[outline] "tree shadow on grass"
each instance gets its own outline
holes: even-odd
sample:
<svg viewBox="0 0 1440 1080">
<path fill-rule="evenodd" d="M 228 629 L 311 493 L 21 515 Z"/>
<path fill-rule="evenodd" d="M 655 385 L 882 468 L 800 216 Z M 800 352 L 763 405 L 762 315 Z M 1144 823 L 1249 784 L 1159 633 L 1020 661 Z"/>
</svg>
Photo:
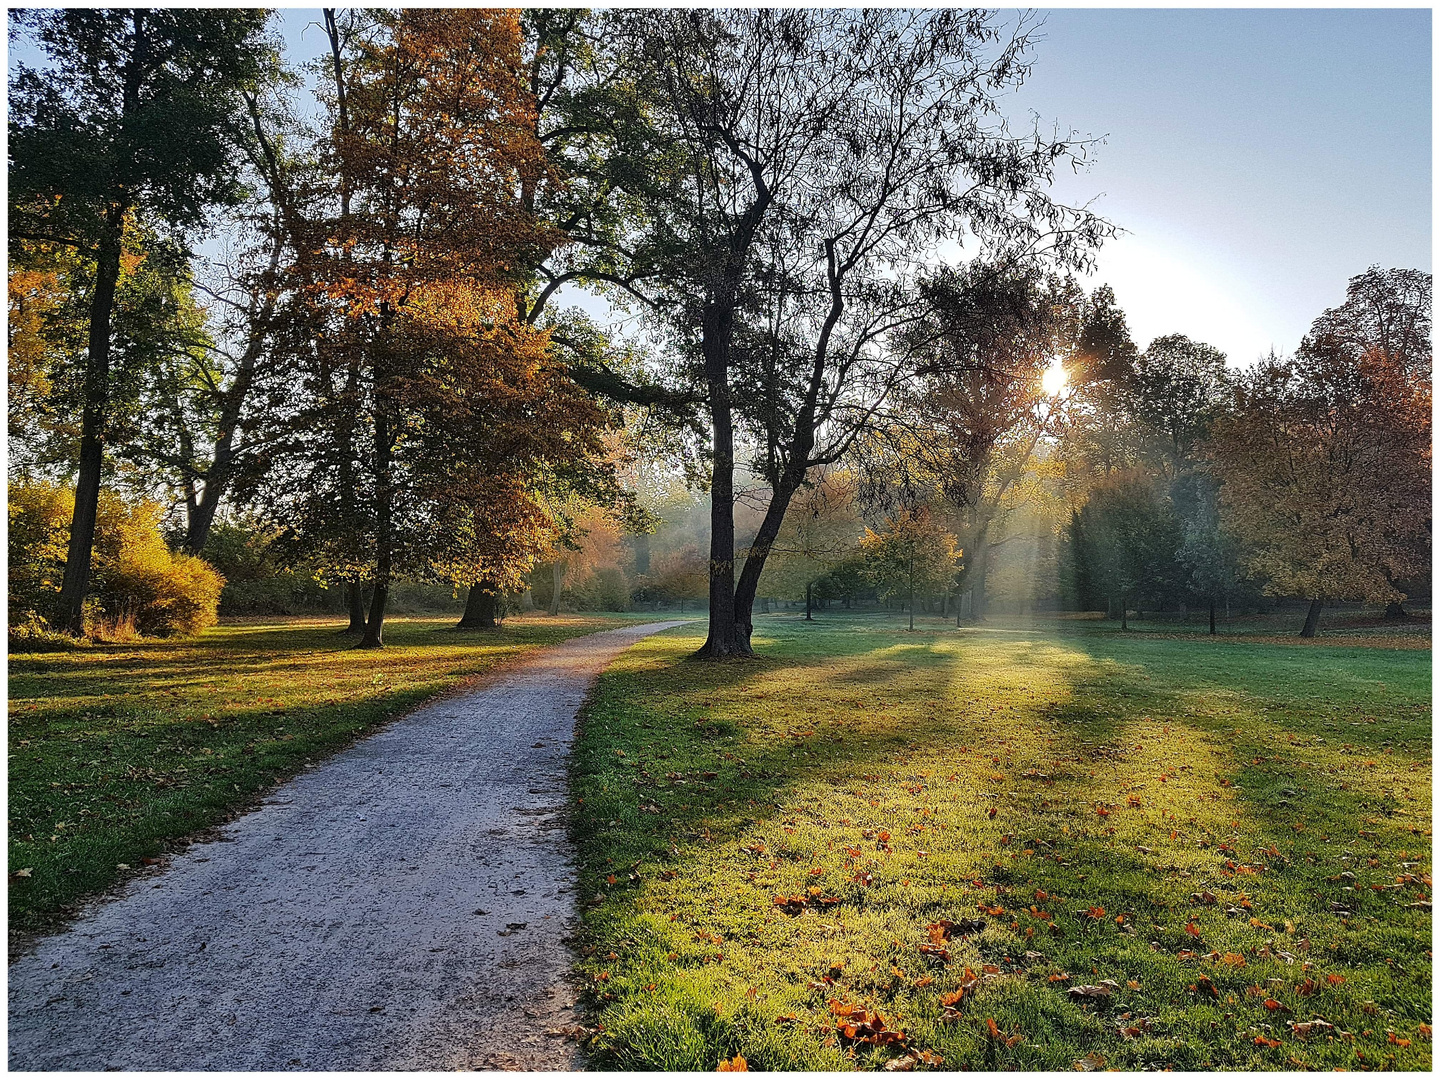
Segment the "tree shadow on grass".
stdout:
<svg viewBox="0 0 1440 1080">
<path fill-rule="evenodd" d="M 579 805 L 572 827 L 583 853 L 581 887 L 593 939 L 660 950 L 649 973 L 680 969 L 691 989 L 745 977 L 743 964 L 806 954 L 800 943 L 824 920 L 869 926 L 877 968 L 914 963 L 886 951 L 892 925 L 911 935 L 928 920 L 974 913 L 974 901 L 1007 909 L 1021 930 L 1052 933 L 1022 910 L 1033 892 L 1065 904 L 1050 913 L 1062 936 L 1042 947 L 1080 962 L 1072 946 L 1084 942 L 1086 965 L 1118 972 L 1152 966 L 1179 1006 L 1175 1022 L 1195 1029 L 1176 1064 L 1205 1065 L 1210 1016 L 1185 989 L 1196 976 L 1174 958 L 1196 940 L 1187 930 L 1189 897 L 1206 889 L 1238 901 L 1247 890 L 1280 910 L 1324 921 L 1311 876 L 1265 878 L 1255 850 L 1274 841 L 1289 806 L 1253 799 L 1241 765 L 1248 741 L 1231 735 L 1238 717 L 1206 703 L 1225 688 L 1228 709 L 1254 707 L 1253 679 L 1212 672 L 1203 686 L 1163 676 L 1167 653 L 1077 648 L 1077 642 L 929 643 L 897 670 L 874 634 L 842 633 L 806 642 L 804 653 L 741 665 L 682 664 L 658 641 L 616 664 L 589 704 L 572 770 Z M 1206 945 L 1242 950 L 1260 930 L 1200 905 Z M 769 894 L 799 896 L 815 880 L 834 908 L 800 912 L 778 923 Z M 998 966 L 1028 946 L 997 925 L 973 942 L 981 958 Z M 845 991 L 939 1012 L 924 994 L 888 989 L 866 976 Z M 599 1007 L 618 991 L 636 1016 L 646 1008 L 618 975 L 590 999 Z M 834 865 L 848 844 L 863 855 L 851 867 L 874 865 L 874 881 L 858 882 Z M 942 805 L 958 833 L 934 837 L 912 829 Z M 741 967 L 709 968 L 708 943 L 718 936 Z M 772 1068 L 817 1062 L 776 1047 Z M 644 1063 L 616 1042 L 607 1060 L 633 1067 Z M 797 995 L 808 976 L 800 964 L 781 990 Z M 1274 727 L 1247 713 L 1239 722 L 1248 734 Z M 665 911 L 689 923 L 685 933 L 668 927 Z M 1240 995 L 1240 973 L 1216 977 Z M 873 838 L 880 829 L 892 835 L 882 850 Z"/>
</svg>

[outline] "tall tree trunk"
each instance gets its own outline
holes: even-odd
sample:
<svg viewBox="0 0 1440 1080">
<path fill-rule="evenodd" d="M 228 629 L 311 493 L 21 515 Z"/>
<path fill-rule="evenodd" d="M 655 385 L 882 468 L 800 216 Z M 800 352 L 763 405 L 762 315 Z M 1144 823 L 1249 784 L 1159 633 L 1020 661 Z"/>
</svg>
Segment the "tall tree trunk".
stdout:
<svg viewBox="0 0 1440 1080">
<path fill-rule="evenodd" d="M 1128 596 L 1125 592 L 1121 592 L 1120 602 L 1122 630 L 1128 630 Z"/>
<path fill-rule="evenodd" d="M 480 582 L 471 586 L 468 592 L 464 612 L 461 619 L 457 625 L 457 629 L 495 628 L 498 624 L 496 616 L 497 612 L 498 591 L 493 582 Z"/>
<path fill-rule="evenodd" d="M 206 472 L 200 499 L 189 514 L 183 550 L 195 556 L 201 553 L 208 539 L 220 501 L 230 483 L 235 464 L 235 439 L 247 399 L 254 382 L 256 366 L 264 351 L 278 298 L 273 283 L 279 268 L 281 243 L 274 240 L 269 261 L 266 291 L 257 311 L 253 306 L 249 311 L 250 328 L 244 351 L 237 366 L 235 378 L 220 398 L 217 432 L 211 463 Z"/>
<path fill-rule="evenodd" d="M 548 609 L 548 614 L 552 616 L 558 616 L 559 612 L 565 567 L 563 562 L 558 559 L 551 563 L 552 581 L 552 595 Z"/>
<path fill-rule="evenodd" d="M 1315 638 L 1323 602 L 1322 598 L 1317 597 L 1311 601 L 1304 624 L 1300 633 L 1301 638 Z"/>
<path fill-rule="evenodd" d="M 805 621 L 813 621 L 812 608 L 812 584 L 807 582 L 805 589 Z"/>
<path fill-rule="evenodd" d="M 374 447 L 376 480 L 375 511 L 376 574 L 369 615 L 359 648 L 381 648 L 383 644 L 383 623 L 393 567 L 393 540 L 390 418 L 383 391 L 377 394 L 374 425 L 375 434 Z"/>
<path fill-rule="evenodd" d="M 1409 619 L 1409 615 L 1405 610 L 1403 606 L 1403 601 L 1392 601 L 1387 604 L 1383 617 L 1387 621 L 1396 621 Z"/>
<path fill-rule="evenodd" d="M 1212 595 L 1209 602 L 1209 633 L 1212 637 L 1217 634 L 1216 623 L 1216 605 L 1215 600 Z"/>
<path fill-rule="evenodd" d="M 103 468 L 103 440 L 109 389 L 111 325 L 120 265 L 125 205 L 116 205 L 107 215 L 107 235 L 99 247 L 95 284 L 90 307 L 78 477 L 65 568 L 56 614 L 57 628 L 77 635 L 84 632 L 84 603 L 89 587 Z"/>
<path fill-rule="evenodd" d="M 773 490 L 770 503 L 747 553 L 735 589 L 734 613 L 738 636 L 744 641 L 748 650 L 753 624 L 753 607 L 764 566 L 782 527 L 790 502 L 802 479 L 787 474 Z"/>
<path fill-rule="evenodd" d="M 909 630 L 914 631 L 914 568 L 913 543 L 908 563 L 907 582 L 907 606 L 909 614 Z"/>
<path fill-rule="evenodd" d="M 348 611 L 348 626 L 340 633 L 347 634 L 358 633 L 362 635 L 365 629 L 366 614 L 362 582 L 358 579 L 350 579 L 344 582 L 344 593 Z"/>
<path fill-rule="evenodd" d="M 752 655 L 748 640 L 740 637 L 737 626 L 734 562 L 735 533 L 734 520 L 734 434 L 728 382 L 729 313 L 717 310 L 718 304 L 707 304 L 704 332 L 705 363 L 712 425 L 711 527 L 708 595 L 709 603 L 707 639 L 696 656 L 717 659 Z"/>
<path fill-rule="evenodd" d="M 982 530 L 977 538 L 977 555 L 971 594 L 971 621 L 978 623 L 983 622 L 986 618 L 988 606 L 986 594 L 989 554 L 989 548 L 986 530 Z"/>
</svg>

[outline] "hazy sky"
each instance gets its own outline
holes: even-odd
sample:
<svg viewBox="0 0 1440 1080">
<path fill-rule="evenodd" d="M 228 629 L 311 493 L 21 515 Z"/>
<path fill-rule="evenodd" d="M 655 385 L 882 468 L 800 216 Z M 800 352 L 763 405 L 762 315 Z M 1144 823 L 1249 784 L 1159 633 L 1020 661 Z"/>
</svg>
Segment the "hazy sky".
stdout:
<svg viewBox="0 0 1440 1080">
<path fill-rule="evenodd" d="M 1154 336 L 1178 331 L 1218 346 L 1241 365 L 1274 348 L 1292 351 L 1314 317 L 1343 299 L 1346 280 L 1373 264 L 1431 269 L 1431 12 L 1425 9 L 1086 9 L 1046 10 L 1032 78 L 1006 105 L 1014 124 L 1026 123 L 1028 112 L 1104 139 L 1088 172 L 1060 177 L 1055 192 L 1068 201 L 1087 202 L 1128 232 L 1102 249 L 1093 283 L 1110 282 L 1142 348 Z M 291 9 L 282 14 L 293 60 L 314 57 L 325 47 L 317 9 Z"/>
</svg>

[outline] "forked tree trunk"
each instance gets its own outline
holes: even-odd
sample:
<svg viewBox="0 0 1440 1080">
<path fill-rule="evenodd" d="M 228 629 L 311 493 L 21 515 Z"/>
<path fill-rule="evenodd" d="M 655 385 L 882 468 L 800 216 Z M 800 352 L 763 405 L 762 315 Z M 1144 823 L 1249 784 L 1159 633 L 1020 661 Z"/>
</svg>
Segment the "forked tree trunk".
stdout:
<svg viewBox="0 0 1440 1080">
<path fill-rule="evenodd" d="M 1311 601 L 1304 624 L 1300 633 L 1301 638 L 1314 638 L 1317 631 L 1323 600 L 1317 597 Z"/>
</svg>

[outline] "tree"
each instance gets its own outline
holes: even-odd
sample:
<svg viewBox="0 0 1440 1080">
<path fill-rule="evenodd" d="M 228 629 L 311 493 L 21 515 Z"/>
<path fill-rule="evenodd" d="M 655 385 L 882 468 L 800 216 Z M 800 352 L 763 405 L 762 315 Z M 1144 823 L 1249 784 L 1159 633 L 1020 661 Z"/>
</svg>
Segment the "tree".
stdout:
<svg viewBox="0 0 1440 1080">
<path fill-rule="evenodd" d="M 244 93 L 244 111 L 234 124 L 248 190 L 238 206 L 212 225 L 226 242 L 219 255 L 194 260 L 192 288 L 206 317 L 202 332 L 192 334 L 187 348 L 176 350 L 158 369 L 144 411 L 148 420 L 145 440 L 129 452 L 137 462 L 159 472 L 183 500 L 186 524 L 180 548 L 195 555 L 204 551 L 223 501 L 242 502 L 263 490 L 268 443 L 287 410 L 298 369 L 297 356 L 307 348 L 316 328 L 308 324 L 296 290 L 296 276 L 286 272 L 296 259 L 296 240 L 302 231 L 302 189 L 314 186 L 313 161 L 302 160 L 292 148 L 301 141 L 288 135 L 300 126 L 283 93 L 293 81 L 287 72 L 271 68 L 262 87 Z"/>
<path fill-rule="evenodd" d="M 1076 386 L 1124 363 L 1130 348 L 1124 321 L 1108 288 L 1087 296 L 1070 281 L 1043 275 L 1032 266 L 1003 262 L 974 264 L 964 272 L 945 271 L 926 282 L 927 316 L 922 329 L 925 359 L 922 374 L 906 392 L 891 437 L 905 440 L 902 455 L 916 462 L 959 518 L 958 534 L 967 554 L 965 577 L 971 596 L 971 618 L 983 620 L 986 610 L 986 587 L 992 549 L 1005 540 L 995 534 L 1030 491 L 1026 484 L 1041 439 L 1064 431 L 1065 412 Z M 1059 363 L 1070 380 L 1058 393 L 1045 385 L 1045 373 Z"/>
<path fill-rule="evenodd" d="M 1322 349 L 1343 354 L 1357 364 L 1365 353 L 1375 350 L 1387 355 L 1405 374 L 1428 380 L 1432 361 L 1432 280 L 1429 274 L 1413 269 L 1382 269 L 1373 265 L 1364 273 L 1349 280 L 1344 303 L 1325 312 L 1312 325 L 1303 349 Z"/>
<path fill-rule="evenodd" d="M 56 619 L 67 631 L 82 632 L 109 421 L 111 325 L 127 226 L 137 219 L 179 235 L 203 222 L 208 208 L 232 202 L 239 195 L 226 130 L 241 91 L 257 79 L 266 56 L 261 34 L 267 15 L 259 10 L 192 10 L 170 8 L 29 10 L 11 16 L 45 50 L 48 66 L 40 71 L 20 64 L 10 86 L 10 236 L 17 240 L 71 247 L 95 265 L 88 303 L 86 360 L 75 507 Z"/>
<path fill-rule="evenodd" d="M 1172 481 L 1193 467 L 1196 446 L 1207 436 L 1209 428 L 1229 397 L 1230 378 L 1222 351 L 1177 334 L 1155 338 L 1121 380 L 1122 408 L 1132 424 L 1138 429 L 1136 442 L 1141 460 L 1159 476 Z"/>
<path fill-rule="evenodd" d="M 550 544 L 553 526 L 541 503 L 547 487 L 567 471 L 584 474 L 603 449 L 600 435 L 609 418 L 570 381 L 550 350 L 549 336 L 520 317 L 514 298 L 555 238 L 528 209 L 523 195 L 545 173 L 545 161 L 533 133 L 534 103 L 521 79 L 520 28 L 514 13 L 478 10 L 413 10 L 376 15 L 370 24 L 334 33 L 336 89 L 329 101 L 335 183 L 331 210 L 302 247 L 306 289 L 326 334 L 310 360 L 310 403 L 293 424 L 300 467 L 293 477 L 292 523 L 328 554 L 342 578 L 367 577 L 373 588 L 361 646 L 379 648 L 390 582 L 402 570 L 481 588 L 482 597 L 509 587 Z"/>
<path fill-rule="evenodd" d="M 855 554 L 862 529 L 856 506 L 855 477 L 833 470 L 816 470 L 803 488 L 791 500 L 784 523 L 773 544 L 762 581 L 766 596 L 803 597 L 806 605 L 805 619 L 811 621 L 816 588 L 822 580 Z"/>
<path fill-rule="evenodd" d="M 1163 599 L 1177 595 L 1183 587 L 1183 573 L 1177 561 L 1183 530 L 1170 505 L 1151 477 L 1133 470 L 1103 480 L 1071 520 L 1069 540 L 1076 577 L 1107 599 L 1107 609 L 1119 608 L 1123 629 L 1128 629 L 1128 610 L 1131 599 Z"/>
<path fill-rule="evenodd" d="M 638 12 L 629 21 L 636 83 L 653 89 L 666 190 L 644 189 L 645 212 L 632 247 L 660 267 L 657 307 L 705 394 L 709 414 L 712 500 L 709 633 L 699 655 L 716 658 L 750 654 L 751 608 L 761 574 L 790 502 L 811 468 L 840 460 L 909 367 L 896 332 L 917 316 L 908 282 L 920 262 L 941 243 L 971 232 L 982 241 L 1077 263 L 1108 230 L 1094 215 L 1057 205 L 1044 193 L 1056 163 L 1080 159 L 1085 147 L 1072 138 L 1014 137 L 994 115 L 996 95 L 1020 82 L 1028 69 L 1029 23 L 1007 36 L 988 13 L 952 11 L 758 10 Z M 770 483 L 770 501 L 737 580 L 734 511 L 737 440 L 749 435 L 756 449 L 755 471 Z"/>
<path fill-rule="evenodd" d="M 698 545 L 689 544 L 680 548 L 659 554 L 652 561 L 650 571 L 642 588 L 643 598 L 666 602 L 679 601 L 682 610 L 685 601 L 702 599 L 706 595 L 709 578 L 706 556 Z"/>
<path fill-rule="evenodd" d="M 1227 601 L 1238 586 L 1241 574 L 1239 543 L 1223 524 L 1220 511 L 1220 486 L 1212 474 L 1204 471 L 1189 473 L 1178 486 L 1184 491 L 1179 514 L 1184 531 L 1177 557 L 1189 576 L 1189 586 L 1208 606 L 1209 634 L 1216 634 L 1216 601 Z"/>
<path fill-rule="evenodd" d="M 1209 449 L 1221 486 L 1222 519 L 1245 544 L 1247 567 L 1267 579 L 1266 592 L 1311 599 L 1301 636 L 1314 637 L 1325 599 L 1404 600 L 1398 582 L 1428 569 L 1430 540 L 1431 402 L 1428 368 L 1421 372 L 1402 356 L 1375 348 L 1359 356 L 1317 335 L 1293 359 L 1270 358 L 1242 375 L 1231 413 L 1217 424 Z"/>
<path fill-rule="evenodd" d="M 953 577 L 962 553 L 955 545 L 955 537 L 940 526 L 925 508 L 915 511 L 903 511 L 886 519 L 879 533 L 867 528 L 860 542 L 872 577 L 878 587 L 893 596 L 903 591 L 909 616 L 909 630 L 914 630 L 914 601 L 916 590 L 926 591 L 946 588 Z"/>
</svg>

